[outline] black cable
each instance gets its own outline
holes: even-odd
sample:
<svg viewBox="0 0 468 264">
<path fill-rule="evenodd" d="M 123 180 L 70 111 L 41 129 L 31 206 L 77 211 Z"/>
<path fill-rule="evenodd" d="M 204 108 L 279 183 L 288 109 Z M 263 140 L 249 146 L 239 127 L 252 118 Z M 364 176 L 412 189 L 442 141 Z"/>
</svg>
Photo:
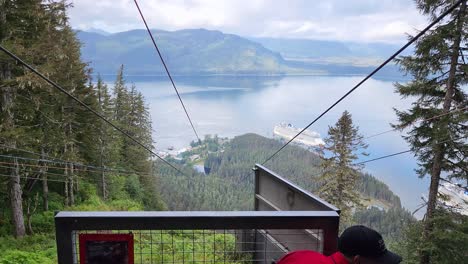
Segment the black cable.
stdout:
<svg viewBox="0 0 468 264">
<path fill-rule="evenodd" d="M 97 168 L 92 170 L 86 170 L 75 168 L 74 170 L 78 172 L 84 172 L 93 173 L 110 171 L 114 172 L 118 175 L 124 175 L 128 176 L 132 175 L 145 176 L 154 176 L 151 174 L 134 172 L 128 171 L 124 171 L 116 169 L 112 169 L 103 167 L 99 167 L 91 166 L 92 167 Z M 19 163 L 17 164 L 9 162 L 4 162 L 0 161 L 0 168 L 9 168 L 14 169 L 16 165 L 23 166 L 29 168 L 39 168 L 42 166 L 32 164 L 24 163 Z M 57 162 L 49 160 L 39 159 L 35 159 L 23 157 L 16 156 L 0 155 L 0 157 L 9 158 L 26 161 L 48 162 L 53 163 L 64 164 L 66 163 Z M 49 171 L 30 171 L 30 172 L 61 176 L 65 176 L 65 174 L 54 173 Z M 98 183 L 102 181 L 90 178 L 74 175 L 74 177 L 87 181 Z M 57 167 L 47 166 L 48 169 L 58 169 L 65 170 L 65 168 Z M 105 180 L 109 183 L 113 183 L 115 181 L 112 179 Z M 66 164 L 72 164 L 74 163 L 68 162 Z"/>
<path fill-rule="evenodd" d="M 30 177 L 24 176 L 10 175 L 4 174 L 0 174 L 0 177 L 14 178 L 19 177 L 19 178 L 29 180 L 29 179 L 33 180 L 37 180 L 42 181 L 45 179 L 39 178 Z M 48 177 L 47 181 L 55 182 L 59 182 L 63 183 L 68 182 L 63 180 L 49 179 Z"/>
<path fill-rule="evenodd" d="M 43 156 L 50 159 L 42 159 L 44 158 L 37 159 L 22 157 L 2 155 L 0 155 L 0 157 L 15 158 L 17 158 L 25 160 L 41 162 L 45 162 L 57 164 L 64 164 L 62 165 L 71 164 L 80 167 L 90 168 L 94 170 L 105 171 L 113 171 L 128 174 L 149 175 L 144 173 L 143 173 L 136 171 L 130 171 L 119 169 L 108 167 L 103 167 L 94 165 L 84 164 L 79 162 L 60 159 L 46 155 Z M 0 144 L 0 148 L 4 148 L 11 149 L 23 152 L 42 157 L 43 155 L 42 154 L 27 150 L 18 148 L 16 148 Z"/>
<path fill-rule="evenodd" d="M 426 119 L 418 120 L 415 121 L 402 128 L 398 127 L 393 129 L 373 134 L 364 138 L 365 139 L 367 139 L 379 136 L 385 134 L 402 129 L 403 129 L 408 126 L 417 122 L 424 122 L 432 120 L 438 118 L 455 113 L 463 110 L 467 110 L 468 108 L 468 106 L 461 108 L 456 108 L 448 112 L 434 116 L 431 117 Z"/>
<path fill-rule="evenodd" d="M 64 183 L 68 181 L 55 178 L 50 178 L 44 179 L 40 177 L 31 177 L 18 175 L 14 175 L 0 174 L 1 175 L 6 175 L 3 177 L 8 177 L 12 178 L 19 177 L 25 179 L 29 179 L 42 181 L 47 180 L 45 181 L 60 182 Z M 46 171 L 39 171 L 35 170 L 37 171 L 27 171 L 30 173 L 41 174 L 45 174 L 55 176 L 62 176 L 58 178 L 62 178 L 69 175 L 54 173 L 53 173 Z M 98 180 L 92 179 L 91 178 L 87 178 L 76 175 L 72 176 L 78 179 L 82 179 L 82 180 L 97 184 L 102 183 Z M 2 168 L 11 169 L 15 169 L 15 167 L 1 166 L 0 167 Z M 109 183 L 113 183 L 116 182 L 112 179 L 108 179 L 107 182 Z"/>
<path fill-rule="evenodd" d="M 411 150 L 405 150 L 407 151 L 403 151 L 387 155 L 372 159 L 361 162 L 360 162 L 354 165 L 359 165 L 374 161 L 383 159 L 399 155 L 407 153 L 413 151 Z"/>
<path fill-rule="evenodd" d="M 338 104 L 353 92 L 371 77 L 380 70 L 397 56 L 404 50 L 418 39 L 424 34 L 433 26 L 442 20 L 446 16 L 452 12 L 455 8 L 465 0 L 460 0 L 449 8 L 415 36 L 410 40 L 396 52 L 392 55 L 379 66 L 375 69 L 338 100 L 334 103 L 316 118 L 308 125 L 292 138 L 273 154 L 262 163 L 263 165 L 270 160 L 283 149 L 301 134 Z"/>
<path fill-rule="evenodd" d="M 399 155 L 407 153 L 413 151 L 410 149 L 408 150 L 407 150 L 391 154 L 387 155 L 372 159 L 357 163 L 354 165 L 359 165 L 374 161 L 383 159 Z M 458 140 L 466 138 L 466 136 L 464 137 L 462 137 L 454 139 L 450 139 L 446 140 L 436 143 L 437 144 L 442 144 L 447 142 L 452 141 Z"/>
<path fill-rule="evenodd" d="M 193 130 L 199 142 L 201 142 L 201 140 L 195 128 L 187 110 L 184 104 L 173 79 L 170 73 L 161 53 L 158 47 L 151 31 L 149 28 L 145 18 L 138 4 L 137 0 L 134 0 L 134 2 L 144 23 L 147 30 L 154 46 L 164 67 L 167 74 L 170 80 L 175 91 L 182 106 L 188 119 Z"/>
<path fill-rule="evenodd" d="M 22 60 L 17 56 L 5 48 L 0 44 L 0 49 L 4 52 L 9 56 L 21 64 L 40 77 L 48 83 L 63 93 L 71 98 L 86 109 L 91 112 L 98 117 L 118 131 L 146 150 L 150 153 L 155 156 L 161 160 L 166 164 L 174 169 L 180 173 L 184 175 L 182 171 L 170 163 L 139 141 L 120 128 L 112 122 L 110 121 L 101 114 L 96 111 L 66 90 L 45 76 L 34 68 Z"/>
<path fill-rule="evenodd" d="M 89 166 L 83 164 L 66 161 L 59 161 L 43 159 L 38 159 L 23 157 L 7 155 L 4 155 L 0 154 L 1 159 L 2 158 L 15 159 L 26 161 L 30 161 L 47 163 L 56 164 L 66 165 L 70 164 L 75 166 L 78 167 L 83 167 L 87 169 L 75 169 L 77 170 L 91 172 L 114 172 L 121 175 L 131 175 L 148 176 L 152 176 L 151 174 L 138 172 L 136 171 L 129 171 L 110 168 L 105 167 Z M 59 168 L 57 167 L 53 167 L 49 166 L 49 168 Z M 62 169 L 64 168 L 59 167 Z M 0 164 L 2 163 L 1 161 Z"/>
</svg>

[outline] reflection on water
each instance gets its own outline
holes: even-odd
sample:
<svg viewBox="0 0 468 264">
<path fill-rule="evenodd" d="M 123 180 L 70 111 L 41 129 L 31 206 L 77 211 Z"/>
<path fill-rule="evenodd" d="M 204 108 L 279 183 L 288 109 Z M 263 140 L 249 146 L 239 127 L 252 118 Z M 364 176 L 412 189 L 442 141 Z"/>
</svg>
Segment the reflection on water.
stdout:
<svg viewBox="0 0 468 264">
<path fill-rule="evenodd" d="M 272 137 L 274 126 L 282 122 L 291 123 L 298 127 L 304 127 L 363 78 L 358 76 L 349 77 L 331 76 L 266 77 L 250 76 L 239 77 L 229 76 L 205 77 L 188 77 L 174 76 L 175 81 L 196 128 L 201 135 L 214 134 L 224 137 L 231 137 L 249 132 Z M 373 134 L 390 129 L 389 123 L 394 122 L 396 118 L 392 108 L 407 109 L 410 102 L 402 99 L 395 93 L 392 81 L 370 79 L 357 90 L 310 128 L 325 137 L 329 125 L 334 124 L 344 110 L 348 110 L 364 136 Z M 154 138 L 158 149 L 163 150 L 170 146 L 181 148 L 187 146 L 195 137 L 188 121 L 170 83 L 166 77 L 130 77 L 126 81 L 133 82 L 146 98 L 149 105 L 155 131 Z M 413 171 L 415 161 L 411 154 L 407 154 L 367 164 L 366 170 L 386 182 L 402 199 L 404 205 L 411 209 L 416 207 L 420 200 L 420 195 L 427 190 L 427 181 L 418 179 Z M 390 133 L 368 140 L 371 157 L 376 157 L 408 149 L 407 144 L 403 141 L 398 133 Z"/>
</svg>

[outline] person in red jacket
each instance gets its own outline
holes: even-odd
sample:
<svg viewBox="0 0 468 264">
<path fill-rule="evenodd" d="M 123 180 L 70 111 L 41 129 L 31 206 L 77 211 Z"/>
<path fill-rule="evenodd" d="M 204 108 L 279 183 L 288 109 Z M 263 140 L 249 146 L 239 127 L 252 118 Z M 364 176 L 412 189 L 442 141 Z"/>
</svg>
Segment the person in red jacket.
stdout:
<svg viewBox="0 0 468 264">
<path fill-rule="evenodd" d="M 398 255 L 388 250 L 381 235 L 376 231 L 367 227 L 360 225 L 347 228 L 342 234 L 338 241 L 338 252 L 335 253 L 329 256 L 325 256 L 317 252 L 305 250 L 290 252 L 278 261 L 277 264 L 359 264 L 399 264 L 403 259 Z"/>
</svg>

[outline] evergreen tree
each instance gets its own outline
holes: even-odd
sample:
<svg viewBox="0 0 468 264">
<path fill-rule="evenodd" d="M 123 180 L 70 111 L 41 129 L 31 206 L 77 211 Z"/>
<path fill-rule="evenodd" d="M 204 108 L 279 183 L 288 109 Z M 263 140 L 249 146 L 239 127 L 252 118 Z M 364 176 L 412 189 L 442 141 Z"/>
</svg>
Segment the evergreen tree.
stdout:
<svg viewBox="0 0 468 264">
<path fill-rule="evenodd" d="M 47 27 L 47 13 L 41 1 L 37 0 L 16 1 L 12 0 L 2 0 L 0 3 L 0 43 L 19 55 L 31 60 L 35 57 L 33 55 L 38 53 L 37 47 L 43 35 L 34 33 L 37 31 L 46 31 Z M 24 92 L 25 83 L 18 78 L 24 74 L 24 69 L 2 54 L 0 57 L 0 95 L 1 99 L 0 128 L 0 142 L 10 148 L 4 151 L 8 154 L 15 154 L 14 148 L 20 147 L 18 139 L 24 137 L 24 132 L 19 125 L 21 118 L 21 114 L 17 110 L 21 108 L 17 103 L 18 94 Z M 9 201 L 11 208 L 12 221 L 14 226 L 14 235 L 18 237 L 24 236 L 25 232 L 23 208 L 23 198 L 18 161 L 15 159 L 11 168 L 9 168 L 5 174 L 10 175 L 7 185 Z M 44 61 L 38 61 L 38 65 Z"/>
<path fill-rule="evenodd" d="M 63 27 L 60 33 L 60 43 L 62 59 L 54 66 L 61 70 L 52 78 L 62 85 L 62 86 L 81 100 L 88 103 L 91 107 L 95 106 L 92 91 L 87 85 L 88 75 L 86 64 L 82 63 L 80 59 L 80 45 L 76 39 L 74 33 L 65 19 Z M 90 138 L 94 135 L 85 133 L 94 130 L 87 127 L 96 123 L 96 118 L 89 112 L 68 96 L 61 95 L 58 101 L 61 125 L 62 137 L 62 156 L 65 160 L 74 161 L 80 161 L 80 152 L 88 152 L 95 149 L 91 144 L 84 148 L 81 147 L 83 138 L 80 138 L 83 134 Z M 66 182 L 64 186 L 65 200 L 67 205 L 73 205 L 75 201 L 74 195 L 77 190 L 76 181 L 76 173 L 73 163 L 69 163 L 65 168 Z M 62 11 L 65 12 L 65 6 Z"/>
<path fill-rule="evenodd" d="M 114 103 L 114 120 L 115 120 L 122 125 L 126 125 L 124 121 L 130 110 L 130 106 L 128 90 L 124 77 L 124 66 L 122 64 L 117 73 L 116 81 L 115 82 L 113 91 Z"/>
<path fill-rule="evenodd" d="M 331 155 L 327 158 L 324 157 L 321 165 L 323 173 L 320 179 L 322 185 L 319 190 L 320 196 L 332 204 L 338 207 L 341 211 L 341 219 L 344 224 L 349 223 L 351 219 L 352 208 L 361 206 L 361 197 L 357 187 L 359 182 L 360 175 L 358 170 L 362 167 L 354 164 L 358 157 L 359 151 L 368 147 L 363 141 L 363 137 L 358 132 L 358 128 L 353 125 L 351 114 L 345 111 L 340 118 L 334 127 L 329 127 L 328 136 L 325 140 L 326 146 L 324 150 Z"/>
<path fill-rule="evenodd" d="M 149 113 L 144 101 L 142 94 L 136 90 L 136 86 L 132 85 L 129 95 L 130 103 L 130 111 L 126 118 L 127 128 L 128 132 L 146 146 L 151 147 L 153 142 L 151 132 L 151 122 Z M 127 137 L 124 141 L 124 149 L 126 149 L 126 156 L 125 160 L 129 161 L 129 166 L 136 171 L 148 171 L 150 164 L 150 153 L 146 150 L 137 145 Z"/>
<path fill-rule="evenodd" d="M 468 106 L 467 95 L 462 88 L 468 81 L 468 67 L 466 59 L 468 23 L 465 0 L 452 13 L 450 17 L 442 22 L 439 26 L 422 37 L 416 43 L 414 55 L 400 58 L 398 62 L 403 70 L 412 76 L 413 80 L 408 83 L 396 85 L 396 90 L 404 98 L 408 97 L 416 99 L 408 111 L 396 111 L 399 121 L 394 127 L 410 129 L 408 135 L 404 137 L 410 145 L 419 162 L 419 168 L 417 172 L 421 178 L 427 175 L 431 177 L 427 207 L 421 241 L 424 243 L 434 241 L 436 231 L 432 225 L 437 203 L 437 199 L 441 173 L 447 173 L 448 177 L 468 179 L 466 132 L 468 116 L 466 111 L 455 111 Z M 440 0 L 416 0 L 417 5 L 421 12 L 433 19 L 452 5 L 456 1 Z M 422 243 L 419 249 L 420 257 L 420 263 L 425 264 L 430 263 L 431 254 Z"/>
<path fill-rule="evenodd" d="M 98 120 L 97 124 L 99 147 L 99 166 L 103 168 L 107 166 L 109 167 L 117 165 L 118 159 L 118 150 L 120 145 L 115 143 L 118 136 L 115 132 L 115 130 L 102 120 Z M 109 120 L 113 120 L 113 106 L 111 97 L 109 93 L 107 85 L 103 81 L 100 76 L 98 76 L 97 83 L 95 87 L 98 98 L 98 111 L 102 114 Z M 100 183 L 102 197 L 107 200 L 108 194 L 107 186 L 109 181 L 106 178 L 106 171 L 103 169 L 100 173 L 101 178 Z"/>
<path fill-rule="evenodd" d="M 423 231 L 425 222 L 419 221 L 415 222 L 407 226 L 402 229 L 403 235 L 397 242 L 395 249 L 403 258 L 405 263 L 412 264 L 420 263 L 420 255 L 421 247 L 431 253 L 431 263 L 445 264 L 460 263 L 466 263 L 466 259 L 468 252 L 467 246 L 468 244 L 468 216 L 449 211 L 438 207 L 434 212 L 431 222 L 433 226 L 432 236 L 429 241 L 424 241 L 421 235 Z"/>
<path fill-rule="evenodd" d="M 51 87 L 35 75 L 10 59 L 1 54 L 0 59 L 1 74 L 0 83 L 0 91 L 2 100 L 0 138 L 1 143 L 8 146 L 4 152 L 14 156 L 22 155 L 14 148 L 25 148 L 41 153 L 42 158 L 49 155 L 60 155 L 68 159 L 76 159 L 78 155 L 69 155 L 73 150 L 78 138 L 73 133 L 77 127 L 76 116 L 80 115 L 80 110 L 76 110 L 76 105 L 64 96 L 58 93 Z M 80 60 L 80 47 L 75 37 L 73 30 L 69 27 L 66 15 L 67 4 L 62 1 L 57 2 L 51 1 L 27 0 L 29 1 L 2 1 L 0 43 L 26 61 L 31 63 L 43 73 L 64 86 L 72 93 L 88 95 L 83 89 L 87 79 L 86 66 Z M 43 162 L 35 165 L 41 168 L 38 174 L 28 174 L 24 175 L 32 178 L 24 182 L 20 181 L 23 171 L 20 167 L 23 161 L 15 160 L 14 165 L 5 172 L 11 176 L 7 184 L 16 236 L 24 236 L 23 200 L 35 186 L 40 177 L 42 181 L 43 203 L 44 210 L 48 210 L 48 194 L 47 167 Z M 73 190 L 78 187 L 73 185 L 76 180 L 73 176 L 73 167 L 71 163 L 66 169 L 70 180 L 65 189 L 71 189 L 67 196 L 69 201 L 73 201 Z"/>
<path fill-rule="evenodd" d="M 42 214 L 40 222 L 51 217 L 47 210 L 60 210 L 69 206 L 78 206 L 89 199 L 101 204 L 95 195 L 99 186 L 104 198 L 118 202 L 111 201 L 103 207 L 118 210 L 127 210 L 129 201 L 131 208 L 162 209 L 164 205 L 159 196 L 159 182 L 153 177 L 149 153 L 136 145 L 70 98 L 61 93 L 15 61 L 0 52 L 0 151 L 2 162 L 0 174 L 5 175 L 0 185 L 0 197 L 8 201 L 8 205 L 0 207 L 1 213 L 0 230 L 12 230 L 13 235 L 21 237 L 26 234 L 25 219 L 29 235 L 36 231 L 34 214 Z M 0 0 L 0 44 L 10 50 L 93 109 L 99 112 L 148 146 L 152 145 L 150 116 L 143 97 L 134 86 L 129 92 L 123 78 L 123 66 L 119 72 L 114 97 L 110 95 L 104 82 L 99 78 L 96 86 L 91 82 L 87 65 L 80 60 L 80 45 L 68 22 L 66 11 L 69 6 L 66 1 L 16 0 Z M 99 168 L 78 165 L 82 163 L 103 167 L 110 166 L 136 172 L 123 175 L 116 171 L 99 173 Z M 50 163 L 55 158 L 63 160 Z M 46 226 L 53 226 L 47 221 Z M 92 206 L 87 209 L 98 209 Z"/>
</svg>

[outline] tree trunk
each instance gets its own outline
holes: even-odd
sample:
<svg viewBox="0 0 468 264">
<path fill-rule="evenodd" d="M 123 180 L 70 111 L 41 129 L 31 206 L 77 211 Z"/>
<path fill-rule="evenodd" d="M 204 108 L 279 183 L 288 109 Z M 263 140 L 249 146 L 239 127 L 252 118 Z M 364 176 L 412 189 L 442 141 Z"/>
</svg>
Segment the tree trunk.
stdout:
<svg viewBox="0 0 468 264">
<path fill-rule="evenodd" d="M 69 200 L 69 182 L 68 169 L 68 165 L 65 165 L 65 175 L 64 192 L 65 202 L 65 206 L 69 206 L 70 205 Z"/>
<path fill-rule="evenodd" d="M 104 163 L 104 135 L 103 128 L 106 124 L 102 122 L 100 122 L 99 138 L 100 148 L 100 157 L 101 177 L 101 186 L 102 196 L 104 200 L 107 200 L 107 186 L 105 174 Z M 102 113 L 103 111 L 103 102 L 100 81 L 97 86 L 98 90 L 98 97 L 99 109 Z"/>
<path fill-rule="evenodd" d="M 78 177 L 77 175 L 76 180 L 74 185 L 74 189 L 77 194 L 79 190 L 79 182 Z M 73 166 L 73 170 L 75 170 L 74 164 Z"/>
<path fill-rule="evenodd" d="M 27 204 L 27 231 L 29 235 L 32 235 L 34 233 L 32 227 L 32 217 L 35 212 L 37 208 L 38 202 L 38 193 L 36 193 L 32 202 L 31 199 L 28 199 Z M 34 205 L 31 204 L 34 203 Z"/>
<path fill-rule="evenodd" d="M 12 214 L 12 219 L 14 227 L 14 236 L 18 238 L 25 236 L 26 230 L 25 230 L 23 209 L 22 202 L 22 191 L 20 183 L 20 177 L 18 164 L 16 158 L 14 161 L 14 169 L 10 170 L 9 188 L 9 192 Z"/>
<path fill-rule="evenodd" d="M 10 170 L 10 177 L 8 180 L 8 191 L 12 215 L 12 220 L 14 227 L 14 236 L 19 237 L 23 237 L 25 233 L 24 217 L 22 203 L 22 189 L 20 183 L 20 177 L 18 164 L 16 158 L 14 161 L 14 168 Z M 15 119 L 13 110 L 14 102 L 15 88 L 7 85 L 0 88 L 1 96 L 1 103 L 0 105 L 2 117 L 2 124 L 3 130 L 9 132 L 15 129 Z M 5 79 L 7 80 L 12 78 L 10 68 L 8 63 L 0 64 L 0 79 Z M 16 146 L 16 142 L 14 138 L 6 138 L 5 141 L 10 147 L 15 148 Z"/>
<path fill-rule="evenodd" d="M 104 161 L 103 163 L 104 155 L 104 148 L 102 143 L 102 138 L 100 138 L 101 143 L 100 156 L 101 177 L 101 181 L 102 195 L 104 200 L 107 200 L 107 186 L 105 174 Z"/>
<path fill-rule="evenodd" d="M 70 163 L 69 165 L 70 167 L 70 171 L 69 169 L 70 175 L 69 182 L 70 184 L 69 191 L 70 197 L 69 202 L 70 204 L 68 205 L 73 206 L 74 204 L 74 200 L 75 202 L 74 195 L 74 171 L 73 164 Z"/>
<path fill-rule="evenodd" d="M 431 171 L 431 178 L 427 208 L 422 236 L 422 241 L 426 241 L 430 240 L 430 234 L 433 227 L 432 222 L 437 204 L 437 198 L 443 161 L 445 153 L 445 147 L 436 140 L 434 147 L 434 152 L 433 163 Z M 461 38 L 466 7 L 466 1 L 463 1 L 460 8 L 457 20 L 456 36 L 452 47 L 452 51 L 449 74 L 443 106 L 443 110 L 442 114 L 446 114 L 450 111 L 452 100 L 454 94 L 455 78 L 457 68 Z M 430 264 L 430 253 L 426 251 L 421 251 L 420 264 Z M 440 131 L 446 129 L 447 125 L 444 117 L 442 117 L 438 126 Z"/>
<path fill-rule="evenodd" d="M 4 24 L 6 24 L 6 13 L 5 11 L 1 11 L 0 14 L 0 44 L 6 34 L 5 29 L 8 27 Z M 5 0 L 0 0 L 0 10 L 6 10 Z"/>
<path fill-rule="evenodd" d="M 107 198 L 107 188 L 106 184 L 107 185 L 105 176 L 105 172 L 103 167 L 101 167 L 101 177 L 102 191 L 103 199 L 106 200 L 107 200 L 108 196 Z"/>
<path fill-rule="evenodd" d="M 44 162 L 43 166 L 42 166 L 40 171 L 42 178 L 42 191 L 43 191 L 42 195 L 43 203 L 43 207 L 44 211 L 48 211 L 49 210 L 48 201 L 48 192 L 49 194 L 48 187 L 48 181 L 46 170 L 47 172 L 47 166 L 45 162 Z M 44 147 L 41 147 L 41 159 L 45 159 L 45 154 Z"/>
</svg>

